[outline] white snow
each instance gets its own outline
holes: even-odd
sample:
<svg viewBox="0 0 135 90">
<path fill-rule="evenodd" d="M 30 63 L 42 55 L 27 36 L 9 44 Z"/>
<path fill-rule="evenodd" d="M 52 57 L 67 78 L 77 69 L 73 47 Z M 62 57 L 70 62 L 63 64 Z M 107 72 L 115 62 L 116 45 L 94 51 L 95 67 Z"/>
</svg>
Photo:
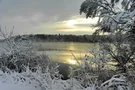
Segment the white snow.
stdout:
<svg viewBox="0 0 135 90">
<path fill-rule="evenodd" d="M 18 84 L 6 83 L 4 83 L 0 82 L 0 90 L 36 90 L 38 89 L 30 86 L 29 86 L 25 87 L 27 86 L 22 86 Z"/>
<path fill-rule="evenodd" d="M 0 73 L 0 90 L 42 90 L 40 89 L 39 88 L 34 86 L 35 85 L 29 84 L 28 83 L 27 79 L 26 81 L 22 79 L 22 81 L 21 78 L 24 78 L 20 76 L 22 75 L 20 74 L 19 76 L 19 73 L 10 73 L 12 72 L 8 73 L 3 73 L 1 70 Z M 20 80 L 19 78 L 20 77 Z"/>
</svg>

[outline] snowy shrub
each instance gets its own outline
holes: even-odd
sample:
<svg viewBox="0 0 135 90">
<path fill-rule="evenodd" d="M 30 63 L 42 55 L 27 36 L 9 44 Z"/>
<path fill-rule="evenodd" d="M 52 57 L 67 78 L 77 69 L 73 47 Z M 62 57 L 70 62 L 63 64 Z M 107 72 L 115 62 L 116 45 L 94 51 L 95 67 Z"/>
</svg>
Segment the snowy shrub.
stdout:
<svg viewBox="0 0 135 90">
<path fill-rule="evenodd" d="M 117 74 L 119 75 L 115 75 L 110 79 L 101 84 L 100 89 L 101 90 L 113 90 L 111 89 L 116 90 L 131 90 L 129 86 L 128 85 L 127 81 L 126 80 L 126 76 L 123 75 L 125 74 Z"/>
<path fill-rule="evenodd" d="M 37 65 L 39 64 L 43 64 L 47 63 L 49 59 L 47 55 L 38 55 L 33 44 L 32 44 L 30 40 L 22 40 L 22 37 L 20 40 L 16 41 L 15 40 L 14 38 L 10 38 L 9 40 L 8 38 L 8 43 L 10 43 L 8 47 L 6 44 L 7 44 L 7 41 L 4 43 L 5 45 L 4 53 L 3 51 L 0 55 L 0 63 L 1 68 L 6 67 L 12 70 L 17 70 L 15 71 L 20 72 L 25 71 L 25 66 L 28 66 L 32 69 L 30 70 L 34 70 Z"/>
<path fill-rule="evenodd" d="M 1 41 L 1 49 L 2 51 L 0 53 L 0 69 L 4 71 L 8 68 L 8 69 L 18 71 L 16 72 L 21 72 L 26 71 L 26 67 L 28 66 L 32 71 L 36 71 L 36 67 L 39 66 L 42 68 L 42 72 L 43 72 L 45 68 L 51 64 L 50 61 L 49 57 L 47 55 L 43 54 L 38 54 L 36 49 L 37 47 L 28 36 L 23 35 L 18 37 L 14 36 L 12 36 L 12 32 L 8 35 L 4 33 L 5 32 L 0 29 L 0 37 L 1 35 L 4 38 L 2 43 Z"/>
<path fill-rule="evenodd" d="M 90 71 L 83 69 L 85 68 L 76 68 L 78 69 L 73 69 L 71 72 L 70 78 L 74 78 L 75 79 L 84 87 L 90 87 L 96 84 L 97 82 L 97 77 L 96 73 L 95 76 L 93 72 L 93 75 Z"/>
<path fill-rule="evenodd" d="M 42 72 L 41 74 L 41 69 L 39 66 L 38 69 L 36 72 L 31 72 L 33 71 L 29 70 L 29 67 L 27 67 L 26 72 L 23 72 L 21 73 L 9 71 L 7 74 L 7 72 L 3 73 L 4 72 L 0 71 L 0 82 L 5 83 L 9 84 L 8 83 L 16 84 L 18 85 L 19 84 L 23 86 L 31 86 L 35 88 L 37 89 L 35 90 L 85 90 L 84 87 L 81 86 L 77 80 L 74 79 L 70 80 L 72 79 L 67 80 L 63 80 L 59 77 L 54 77 L 59 74 L 56 70 L 55 73 L 52 74 L 51 72 L 53 72 L 49 68 L 48 66 L 43 74 Z M 53 68 L 54 70 L 56 69 L 54 68 Z"/>
<path fill-rule="evenodd" d="M 80 85 L 84 88 L 92 87 L 95 88 L 97 83 L 97 78 L 98 76 L 96 71 L 95 68 L 91 67 L 89 63 L 85 60 L 81 60 L 84 62 L 82 64 L 79 62 L 78 61 L 74 55 L 72 54 L 77 62 L 78 62 L 79 66 L 77 67 L 71 66 L 70 69 L 70 75 L 69 76 L 71 80 L 72 80 L 72 79 L 77 81 L 78 83 L 78 85 Z"/>
</svg>

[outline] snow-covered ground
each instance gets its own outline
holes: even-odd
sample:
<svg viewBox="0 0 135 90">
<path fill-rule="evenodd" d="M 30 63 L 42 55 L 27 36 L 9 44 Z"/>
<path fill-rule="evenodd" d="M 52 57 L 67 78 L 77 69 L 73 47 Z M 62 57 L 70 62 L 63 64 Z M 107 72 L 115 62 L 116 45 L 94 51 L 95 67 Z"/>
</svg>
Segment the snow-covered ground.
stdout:
<svg viewBox="0 0 135 90">
<path fill-rule="evenodd" d="M 90 88 L 85 88 L 80 85 L 79 82 L 74 79 L 65 80 L 57 79 L 59 80 L 55 79 L 50 79 L 50 77 L 48 76 L 49 74 L 47 75 L 47 72 L 46 75 L 44 75 L 48 77 L 40 77 L 43 75 L 41 74 L 40 76 L 39 73 L 31 73 L 27 72 L 21 73 L 11 72 L 11 71 L 7 73 L 3 73 L 0 69 L 0 90 L 93 90 L 89 87 Z"/>
<path fill-rule="evenodd" d="M 0 82 L 0 90 L 36 90 L 38 89 L 30 86 L 23 86 L 18 84 L 6 83 Z"/>
<path fill-rule="evenodd" d="M 34 86 L 31 82 L 27 82 L 29 81 L 24 78 L 22 77 L 24 76 L 18 73 L 14 73 L 16 72 L 12 73 L 11 72 L 9 73 L 3 73 L 1 70 L 0 73 L 0 90 L 42 90 L 40 89 L 39 88 Z"/>
</svg>

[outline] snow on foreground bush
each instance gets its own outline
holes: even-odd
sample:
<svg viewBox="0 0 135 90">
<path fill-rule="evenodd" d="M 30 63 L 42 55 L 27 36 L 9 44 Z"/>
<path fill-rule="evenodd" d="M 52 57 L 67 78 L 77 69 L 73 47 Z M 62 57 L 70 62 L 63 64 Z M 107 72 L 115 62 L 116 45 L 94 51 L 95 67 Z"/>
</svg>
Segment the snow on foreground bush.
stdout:
<svg viewBox="0 0 135 90">
<path fill-rule="evenodd" d="M 49 69 L 47 68 L 45 73 L 41 73 L 40 70 L 40 69 L 35 72 L 31 72 L 28 67 L 27 70 L 27 71 L 22 73 L 12 72 L 11 71 L 3 73 L 4 72 L 0 71 L 0 85 L 1 89 L 0 90 L 133 90 L 128 87 L 128 83 L 126 82 L 125 77 L 123 74 L 115 75 L 109 80 L 101 84 L 102 85 L 98 87 L 94 85 L 90 87 L 85 88 L 80 85 L 80 82 L 73 78 L 68 80 L 62 80 L 58 78 L 52 78 L 49 72 Z"/>
<path fill-rule="evenodd" d="M 52 73 L 50 73 L 48 68 L 46 68 L 46 72 L 45 73 L 41 73 L 40 70 L 38 70 L 35 72 L 30 72 L 32 71 L 28 69 L 30 68 L 27 68 L 27 71 L 22 73 L 12 72 L 11 71 L 3 73 L 4 72 L 0 71 L 0 87 L 4 87 L 0 89 L 1 90 L 18 90 L 17 88 L 19 88 L 19 90 L 83 90 L 84 89 L 80 86 L 79 85 L 79 81 L 78 83 L 75 79 L 69 80 L 71 79 L 67 80 L 62 80 L 56 77 L 52 78 L 51 76 L 53 75 L 49 75 Z M 8 88 L 7 88 L 4 86 L 1 85 L 6 85 L 10 87 Z M 15 89 L 10 89 L 13 87 Z M 28 87 L 27 88 L 27 89 L 24 88 Z"/>
</svg>

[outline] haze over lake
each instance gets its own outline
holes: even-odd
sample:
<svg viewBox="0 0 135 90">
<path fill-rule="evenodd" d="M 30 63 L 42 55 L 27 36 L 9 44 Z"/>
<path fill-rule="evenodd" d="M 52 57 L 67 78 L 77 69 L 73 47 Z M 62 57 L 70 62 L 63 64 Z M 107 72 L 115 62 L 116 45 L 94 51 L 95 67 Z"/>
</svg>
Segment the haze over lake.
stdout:
<svg viewBox="0 0 135 90">
<path fill-rule="evenodd" d="M 97 48 L 97 45 L 93 43 L 86 43 L 70 42 L 38 42 L 38 44 L 41 44 L 40 48 L 38 49 L 39 51 L 47 54 L 50 58 L 52 60 L 59 62 L 68 64 L 72 64 L 77 65 L 77 63 L 75 59 L 75 58 L 81 62 L 84 58 L 86 54 L 89 55 L 90 55 L 89 50 L 91 48 Z M 74 56 L 72 55 L 73 53 L 74 55 Z"/>
</svg>

